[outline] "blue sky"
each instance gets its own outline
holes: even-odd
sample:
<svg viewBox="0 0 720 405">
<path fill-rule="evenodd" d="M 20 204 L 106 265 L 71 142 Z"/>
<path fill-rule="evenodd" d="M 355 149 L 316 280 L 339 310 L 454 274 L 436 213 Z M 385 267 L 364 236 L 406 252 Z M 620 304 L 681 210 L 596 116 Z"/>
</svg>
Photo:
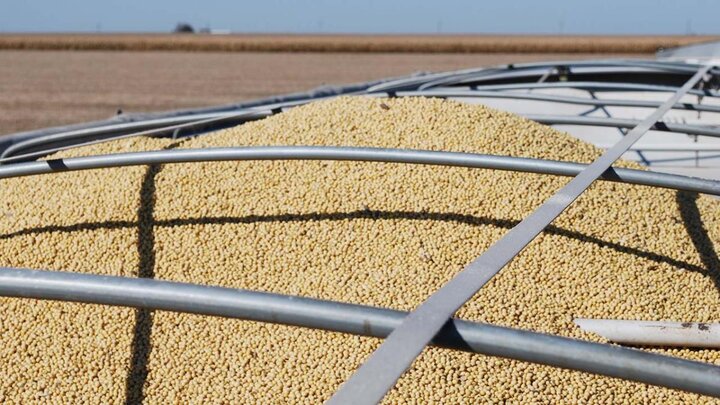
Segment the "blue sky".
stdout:
<svg viewBox="0 0 720 405">
<path fill-rule="evenodd" d="M 96 32 L 168 32 L 180 21 L 186 21 L 199 28 L 208 26 L 215 29 L 227 29 L 238 32 L 335 33 L 435 33 L 606 34 L 720 34 L 720 24 L 716 22 L 720 11 L 720 0 L 521 0 L 484 1 L 458 0 L 435 1 L 423 0 L 270 0 L 240 1 L 216 0 L 0 0 L 0 32 Z"/>
</svg>

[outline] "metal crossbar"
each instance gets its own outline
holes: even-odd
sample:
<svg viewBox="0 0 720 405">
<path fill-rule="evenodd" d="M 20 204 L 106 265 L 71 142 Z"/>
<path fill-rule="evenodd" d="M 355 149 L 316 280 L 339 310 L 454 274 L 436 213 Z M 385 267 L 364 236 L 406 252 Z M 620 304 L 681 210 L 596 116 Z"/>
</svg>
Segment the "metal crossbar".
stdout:
<svg viewBox="0 0 720 405">
<path fill-rule="evenodd" d="M 84 131 L 73 133 L 64 133 L 32 139 L 15 144 L 4 151 L 0 157 L 0 164 L 5 164 L 29 160 L 64 150 L 135 137 L 145 136 L 160 137 L 180 131 L 194 133 L 219 129 L 224 126 L 233 125 L 256 119 L 262 118 L 272 115 L 275 109 L 254 109 L 250 111 L 212 115 L 201 120 L 187 122 L 186 118 L 180 116 L 177 120 L 182 123 L 127 134 L 113 135 L 105 135 L 106 131 L 99 129 L 97 134 Z M 553 125 L 575 125 L 608 127 L 632 129 L 641 121 L 608 117 L 595 117 L 556 115 L 520 114 L 524 117 L 542 124 Z M 671 132 L 720 138 L 720 129 L 712 127 L 672 123 L 662 123 L 662 125 L 655 125 L 651 129 L 664 132 Z M 720 112 L 720 107 L 716 106 L 690 105 L 676 104 L 673 108 Z M 25 149 L 38 147 L 48 143 L 52 144 L 63 141 L 67 143 L 60 146 L 49 147 L 20 154 L 15 154 Z M 88 137 L 100 137 L 86 142 L 72 143 Z M 495 93 L 507 98 L 514 95 L 505 93 Z M 598 103 L 599 106 L 614 105 Z M 655 107 L 661 105 L 655 102 Z M 473 92 L 462 92 L 468 94 Z"/>
<path fill-rule="evenodd" d="M 458 89 L 472 89 L 498 91 L 538 89 L 560 89 L 569 88 L 599 92 L 661 92 L 674 93 L 680 89 L 674 86 L 646 84 L 615 82 L 579 82 L 568 81 L 566 82 L 523 83 L 484 85 L 458 87 Z M 695 89 L 685 92 L 688 94 L 711 97 L 720 97 L 720 93 L 716 90 L 709 89 L 705 90 Z M 423 87 L 419 90 L 425 90 Z"/>
<path fill-rule="evenodd" d="M 407 317 L 407 312 L 375 307 L 262 292 L 148 279 L 10 268 L 0 268 L 0 295 L 5 296 L 57 300 L 180 312 L 274 323 L 382 338 L 390 334 Z M 631 349 L 527 331 L 454 319 L 434 338 L 433 345 L 452 349 L 497 356 L 598 374 L 667 387 L 711 396 L 720 397 L 720 367 L 708 364 Z"/>
<path fill-rule="evenodd" d="M 654 101 L 642 100 L 604 99 L 555 95 L 540 93 L 529 93 L 505 92 L 474 90 L 459 90 L 451 88 L 440 88 L 436 89 L 417 91 L 405 91 L 397 92 L 395 96 L 402 97 L 409 97 L 413 96 L 451 98 L 508 99 L 550 102 L 568 104 L 585 105 L 601 107 L 617 107 L 657 108 L 663 103 Z M 720 113 L 720 106 L 712 105 L 689 103 L 676 103 L 672 109 Z"/>
<path fill-rule="evenodd" d="M 252 110 L 228 113 L 217 115 L 207 115 L 199 119 L 188 120 L 185 116 L 174 119 L 181 122 L 165 126 L 114 136 L 110 132 L 109 138 L 92 140 L 81 145 L 72 145 L 72 147 L 89 145 L 110 140 L 118 140 L 133 137 L 149 136 L 156 137 L 166 136 L 181 131 L 197 131 L 207 128 L 216 129 L 224 125 L 233 125 L 250 120 L 263 118 L 272 115 L 272 111 L 268 109 L 252 109 Z M 25 158 L 36 157 L 37 153 L 45 154 L 55 152 L 66 148 L 60 147 L 28 153 L 23 155 L 15 155 L 20 151 L 50 143 L 54 143 L 87 137 L 98 137 L 110 131 L 101 128 L 95 131 L 89 130 L 78 131 L 42 136 L 44 137 L 33 138 L 11 145 L 0 154 L 0 162 L 5 162 L 15 158 Z M 168 119 L 164 121 L 174 121 Z"/>
<path fill-rule="evenodd" d="M 598 117 L 559 115 L 529 114 L 520 114 L 521 116 L 539 123 L 547 125 L 567 125 L 596 126 L 629 129 L 634 128 L 642 122 L 640 120 L 606 117 Z M 711 137 L 720 138 L 720 130 L 712 127 L 672 123 L 659 121 L 649 129 L 656 131 L 681 133 L 692 135 L 701 135 Z"/>
<path fill-rule="evenodd" d="M 487 250 L 407 316 L 404 320 L 369 358 L 340 388 L 327 403 L 331 404 L 377 404 L 395 384 L 398 379 L 459 308 L 481 288 L 571 204 L 667 112 L 704 77 L 712 67 L 707 65 L 702 67 L 679 89 L 656 110 L 641 122 L 616 144 L 591 164 Z"/>
<path fill-rule="evenodd" d="M 670 73 L 691 74 L 696 70 L 693 64 L 651 61 L 645 60 L 600 60 L 596 61 L 565 61 L 504 65 L 492 68 L 470 69 L 439 73 L 416 75 L 337 87 L 324 86 L 308 92 L 290 94 L 247 102 L 203 108 L 179 110 L 160 113 L 121 115 L 108 120 L 38 130 L 6 135 L 0 139 L 0 150 L 29 139 L 64 133 L 71 133 L 103 131 L 110 132 L 124 128 L 147 129 L 160 126 L 163 120 L 179 119 L 186 122 L 198 120 L 211 115 L 238 112 L 254 108 L 273 108 L 277 105 L 301 104 L 342 95 L 350 95 L 369 94 L 381 92 L 397 92 L 405 90 L 416 90 L 439 78 L 455 80 L 474 75 L 482 76 L 505 73 L 509 74 L 519 70 L 551 68 L 557 66 L 598 68 L 601 73 L 603 69 L 634 68 L 642 68 Z M 607 83 L 605 87 L 609 89 L 618 86 L 632 86 L 632 84 Z M 655 86 L 655 90 L 670 91 L 674 92 L 675 88 L 667 86 Z M 581 86 L 588 84 L 584 82 L 571 82 L 570 84 Z M 546 85 L 560 85 L 563 83 L 546 83 Z M 604 83 L 592 83 L 602 88 Z M 716 68 L 711 73 L 720 73 Z"/>
<path fill-rule="evenodd" d="M 580 163 L 541 159 L 469 153 L 404 149 L 315 146 L 260 146 L 258 147 L 236 147 L 168 150 L 108 154 L 12 164 L 0 167 L 0 179 L 36 175 L 49 173 L 142 165 L 218 161 L 281 160 L 324 160 L 399 163 L 492 169 L 564 176 L 575 176 L 588 166 Z M 720 182 L 711 180 L 672 174 L 620 168 L 610 168 L 600 178 L 601 180 L 658 187 L 716 195 L 720 195 Z"/>
<path fill-rule="evenodd" d="M 407 77 L 389 81 L 372 86 L 367 89 L 368 92 L 395 91 L 423 88 L 428 88 L 447 85 L 451 86 L 472 78 L 484 78 L 490 75 L 500 74 L 504 73 L 509 74 L 516 71 L 522 71 L 555 68 L 561 65 L 570 69 L 579 68 L 597 68 L 599 73 L 604 72 L 603 68 L 610 70 L 621 68 L 637 69 L 642 68 L 660 73 L 681 74 L 692 75 L 699 66 L 685 63 L 651 61 L 647 60 L 592 60 L 590 61 L 563 61 L 531 63 L 504 65 L 481 69 L 469 69 L 452 72 L 439 73 L 415 77 Z M 711 69 L 712 74 L 720 74 L 717 69 Z"/>
<path fill-rule="evenodd" d="M 479 86 L 477 90 L 463 90 L 459 87 L 423 89 L 441 78 L 447 80 L 454 80 L 469 76 L 485 77 L 489 75 L 516 74 L 521 71 L 550 69 L 561 66 L 598 69 L 602 72 L 608 69 L 647 69 L 683 75 L 694 72 L 694 65 L 636 60 L 632 61 L 614 61 L 566 62 L 516 65 L 485 69 L 476 69 L 408 77 L 394 80 L 348 86 L 331 91 L 317 90 L 311 93 L 295 94 L 240 104 L 154 114 L 134 114 L 119 117 L 106 121 L 40 130 L 9 135 L 0 139 L 0 164 L 29 160 L 65 149 L 134 136 L 162 136 L 169 131 L 200 126 L 207 131 L 265 116 L 282 108 L 295 106 L 339 95 L 396 96 L 475 97 L 510 98 L 602 106 L 616 106 L 656 108 L 660 103 L 646 100 L 595 100 L 576 97 L 498 91 L 532 86 L 563 87 L 603 91 L 622 90 L 633 90 L 675 92 L 677 87 L 626 83 L 582 82 L 538 83 Z M 720 131 L 713 128 L 670 124 L 659 129 L 667 131 L 716 136 Z M 677 103 L 673 109 L 720 112 L 720 106 L 685 103 Z M 633 127 L 636 123 L 609 120 L 600 122 L 581 122 L 590 125 Z M 712 95 L 718 92 L 710 90 L 689 90 L 692 94 Z M 179 124 L 188 127 L 178 128 Z"/>
</svg>

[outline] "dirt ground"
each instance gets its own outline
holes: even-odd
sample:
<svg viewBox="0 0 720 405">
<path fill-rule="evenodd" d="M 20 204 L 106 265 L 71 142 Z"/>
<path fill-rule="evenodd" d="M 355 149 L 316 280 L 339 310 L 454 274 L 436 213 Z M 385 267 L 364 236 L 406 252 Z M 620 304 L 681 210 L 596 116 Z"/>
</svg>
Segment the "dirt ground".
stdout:
<svg viewBox="0 0 720 405">
<path fill-rule="evenodd" d="M 305 90 L 324 84 L 342 84 L 409 74 L 418 71 L 439 71 L 500 64 L 532 61 L 621 57 L 651 57 L 651 55 L 545 54 L 493 54 L 345 53 L 252 53 L 115 52 L 103 51 L 9 51 L 0 51 L 0 134 L 106 118 L 120 109 L 126 112 L 157 111 L 177 108 L 207 106 Z"/>
</svg>

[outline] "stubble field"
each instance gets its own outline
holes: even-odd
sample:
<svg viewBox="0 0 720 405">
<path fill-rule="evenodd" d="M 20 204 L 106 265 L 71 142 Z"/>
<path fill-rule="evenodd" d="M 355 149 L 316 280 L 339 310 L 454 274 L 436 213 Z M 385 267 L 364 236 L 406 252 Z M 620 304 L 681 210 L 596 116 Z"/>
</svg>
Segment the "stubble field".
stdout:
<svg viewBox="0 0 720 405">
<path fill-rule="evenodd" d="M 298 35 L 276 34 L 191 35 L 186 34 L 0 34 L 0 49 L 92 50 L 156 51 L 160 50 L 175 51 L 246 52 L 250 51 L 273 52 L 357 52 L 456 53 L 652 53 L 661 48 L 675 47 L 701 41 L 718 40 L 712 36 L 610 36 L 528 35 L 462 35 L 448 34 L 426 35 L 352 35 L 320 34 Z"/>
</svg>

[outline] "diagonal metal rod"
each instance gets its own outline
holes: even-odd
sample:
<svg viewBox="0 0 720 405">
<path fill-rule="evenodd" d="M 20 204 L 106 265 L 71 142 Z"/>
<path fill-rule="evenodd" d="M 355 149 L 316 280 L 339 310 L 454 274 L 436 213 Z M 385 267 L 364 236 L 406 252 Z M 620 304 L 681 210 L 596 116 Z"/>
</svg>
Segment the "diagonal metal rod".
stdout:
<svg viewBox="0 0 720 405">
<path fill-rule="evenodd" d="M 573 179 L 487 250 L 407 316 L 402 323 L 341 387 L 327 403 L 335 405 L 346 404 L 374 404 L 380 401 L 433 338 L 463 304 L 467 301 L 555 219 L 618 159 L 674 105 L 705 76 L 712 66 L 703 66 L 672 96 L 617 143 Z"/>
<path fill-rule="evenodd" d="M 0 296 L 44 299 L 141 308 L 198 314 L 281 324 L 381 338 L 388 336 L 408 314 L 404 311 L 271 293 L 148 279 L 0 267 Z M 628 348 L 461 320 L 453 318 L 431 343 L 440 347 L 525 361 L 581 371 L 708 395 L 720 398 L 720 367 L 709 364 L 661 355 Z"/>
</svg>

